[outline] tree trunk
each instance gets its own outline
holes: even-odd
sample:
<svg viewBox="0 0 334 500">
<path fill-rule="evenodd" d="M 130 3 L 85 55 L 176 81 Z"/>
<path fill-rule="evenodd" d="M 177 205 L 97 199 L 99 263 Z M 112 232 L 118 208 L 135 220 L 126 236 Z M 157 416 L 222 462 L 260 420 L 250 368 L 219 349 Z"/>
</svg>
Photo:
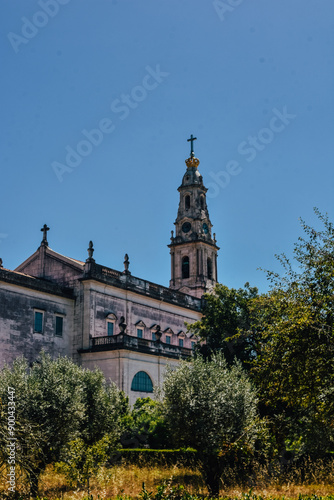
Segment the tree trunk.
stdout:
<svg viewBox="0 0 334 500">
<path fill-rule="evenodd" d="M 206 474 L 206 483 L 211 497 L 217 498 L 219 497 L 220 481 L 220 475 L 217 475 L 214 470 L 211 472 Z"/>
<path fill-rule="evenodd" d="M 207 455 L 201 457 L 201 467 L 203 476 L 209 491 L 210 495 L 215 498 L 219 497 L 219 492 L 221 480 L 222 470 L 222 464 L 219 458 L 215 455 Z"/>
<path fill-rule="evenodd" d="M 39 472 L 35 471 L 33 471 L 30 477 L 30 494 L 35 500 L 36 496 L 37 498 L 38 492 Z"/>
</svg>

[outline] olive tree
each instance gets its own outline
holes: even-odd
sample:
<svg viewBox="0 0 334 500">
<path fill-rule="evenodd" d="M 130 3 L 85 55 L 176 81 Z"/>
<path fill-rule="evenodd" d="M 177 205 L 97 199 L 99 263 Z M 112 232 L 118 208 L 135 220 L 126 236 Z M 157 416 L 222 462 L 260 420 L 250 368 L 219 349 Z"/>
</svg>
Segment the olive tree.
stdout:
<svg viewBox="0 0 334 500">
<path fill-rule="evenodd" d="M 9 433 L 7 422 L 11 407 L 8 401 L 8 388 L 11 388 L 15 402 L 15 425 L 12 430 L 15 441 L 15 463 L 25 471 L 29 479 L 31 494 L 36 497 L 38 489 L 38 478 L 48 464 L 56 462 L 63 457 L 65 448 L 71 441 L 81 438 L 83 445 L 90 446 L 107 436 L 111 445 L 115 446 L 120 434 L 120 423 L 124 407 L 122 398 L 115 385 L 106 383 L 102 373 L 98 370 L 92 372 L 81 368 L 68 358 L 60 357 L 53 361 L 50 356 L 43 354 L 30 368 L 25 358 L 16 359 L 11 367 L 5 366 L 0 373 L 0 410 L 1 414 L 0 429 L 0 444 L 6 445 Z M 8 449 L 1 445 L 0 458 L 0 465 L 8 463 Z"/>
<path fill-rule="evenodd" d="M 183 361 L 176 370 L 169 369 L 163 385 L 165 415 L 176 444 L 180 446 L 191 446 L 197 449 L 203 476 L 212 495 L 218 496 L 220 483 L 223 470 L 227 463 L 227 457 L 231 450 L 239 448 L 252 449 L 256 436 L 257 408 L 257 400 L 255 392 L 246 374 L 239 363 L 229 366 L 220 353 L 212 356 L 211 361 L 205 361 L 202 357 L 198 357 L 191 362 Z"/>
</svg>

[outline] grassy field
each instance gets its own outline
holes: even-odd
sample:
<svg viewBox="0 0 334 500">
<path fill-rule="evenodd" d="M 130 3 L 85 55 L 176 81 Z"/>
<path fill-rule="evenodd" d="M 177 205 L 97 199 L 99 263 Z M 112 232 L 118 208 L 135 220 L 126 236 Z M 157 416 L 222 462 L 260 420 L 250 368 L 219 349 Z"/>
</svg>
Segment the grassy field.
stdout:
<svg viewBox="0 0 334 500">
<path fill-rule="evenodd" d="M 90 490 L 94 500 L 98 499 L 103 500 L 129 497 L 134 498 L 140 496 L 144 482 L 147 492 L 153 492 L 152 498 L 157 492 L 157 487 L 165 481 L 167 493 L 181 485 L 191 495 L 207 496 L 208 492 L 197 470 L 180 467 L 141 467 L 132 465 L 120 466 L 108 468 L 103 468 L 95 477 L 91 479 Z M 246 500 L 254 500 L 259 497 L 266 499 L 298 499 L 300 495 L 317 500 L 321 497 L 329 497 L 334 500 L 334 463 L 325 466 L 321 462 L 311 465 L 302 481 L 300 470 L 294 470 L 284 477 L 280 477 L 271 470 L 271 479 L 269 479 L 269 471 L 265 468 L 259 469 L 256 479 L 256 485 L 253 480 L 247 484 L 236 486 L 227 486 L 222 488 L 220 493 L 221 497 L 233 499 L 242 497 Z M 50 466 L 40 479 L 40 492 L 41 498 L 49 500 L 82 500 L 88 496 L 86 491 L 69 487 L 64 476 L 55 472 Z M 18 481 L 16 490 L 20 491 L 20 481 Z M 0 486 L 0 498 L 3 497 Z M 4 483 L 1 489 L 4 493 Z M 248 494 L 251 488 L 253 493 Z M 141 499 L 146 500 L 142 494 Z"/>
</svg>

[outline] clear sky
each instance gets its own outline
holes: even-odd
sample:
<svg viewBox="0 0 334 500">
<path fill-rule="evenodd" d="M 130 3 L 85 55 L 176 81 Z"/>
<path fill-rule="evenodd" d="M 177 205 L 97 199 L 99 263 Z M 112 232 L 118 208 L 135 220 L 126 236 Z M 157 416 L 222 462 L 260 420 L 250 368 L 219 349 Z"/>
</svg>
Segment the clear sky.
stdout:
<svg viewBox="0 0 334 500">
<path fill-rule="evenodd" d="M 273 254 L 285 252 L 289 255 L 300 233 L 299 217 L 315 225 L 314 205 L 334 219 L 334 117 L 334 4 L 332 0 L 86 0 L 2 0 L 0 21 L 1 89 L 1 186 L 0 255 L 6 268 L 14 269 L 38 248 L 42 237 L 40 229 L 45 222 L 50 226 L 48 240 L 51 248 L 75 259 L 86 260 L 89 240 L 93 240 L 97 263 L 121 270 L 125 253 L 129 253 L 131 274 L 168 286 L 170 275 L 169 241 L 178 206 L 178 188 L 186 168 L 184 161 L 189 155 L 188 136 L 196 135 L 195 154 L 200 160 L 199 169 L 208 188 L 208 207 L 220 249 L 218 260 L 218 280 L 230 287 L 241 287 L 247 281 L 264 291 L 268 288 L 265 275 L 256 268 L 280 269 Z"/>
</svg>

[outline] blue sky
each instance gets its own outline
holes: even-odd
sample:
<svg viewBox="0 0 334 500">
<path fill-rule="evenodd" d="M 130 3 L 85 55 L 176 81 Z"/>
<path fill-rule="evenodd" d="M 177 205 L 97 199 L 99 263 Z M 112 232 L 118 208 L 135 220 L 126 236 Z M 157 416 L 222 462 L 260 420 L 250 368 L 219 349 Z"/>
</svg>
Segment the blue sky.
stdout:
<svg viewBox="0 0 334 500">
<path fill-rule="evenodd" d="M 0 19 L 2 73 L 0 98 L 2 112 L 0 253 L 5 267 L 13 269 L 37 249 L 42 237 L 40 229 L 46 222 L 51 229 L 48 236 L 50 248 L 81 261 L 86 259 L 89 239 L 94 241 L 96 262 L 122 271 L 125 252 L 130 256 L 130 270 L 135 275 L 167 286 L 170 278 L 170 258 L 167 246 L 177 211 L 179 186 L 186 167 L 184 161 L 189 155 L 188 136 L 196 135 L 195 154 L 201 161 L 199 169 L 208 188 L 208 206 L 220 250 L 218 260 L 218 280 L 230 287 L 241 287 L 247 281 L 265 291 L 268 285 L 264 274 L 256 268 L 280 269 L 273 254 L 284 252 L 291 254 L 293 244 L 301 233 L 298 217 L 317 225 L 313 210 L 314 205 L 334 219 L 333 187 L 334 77 L 334 4 L 332 0 L 228 0 L 224 1 L 176 0 L 38 0 L 3 0 Z"/>
</svg>

